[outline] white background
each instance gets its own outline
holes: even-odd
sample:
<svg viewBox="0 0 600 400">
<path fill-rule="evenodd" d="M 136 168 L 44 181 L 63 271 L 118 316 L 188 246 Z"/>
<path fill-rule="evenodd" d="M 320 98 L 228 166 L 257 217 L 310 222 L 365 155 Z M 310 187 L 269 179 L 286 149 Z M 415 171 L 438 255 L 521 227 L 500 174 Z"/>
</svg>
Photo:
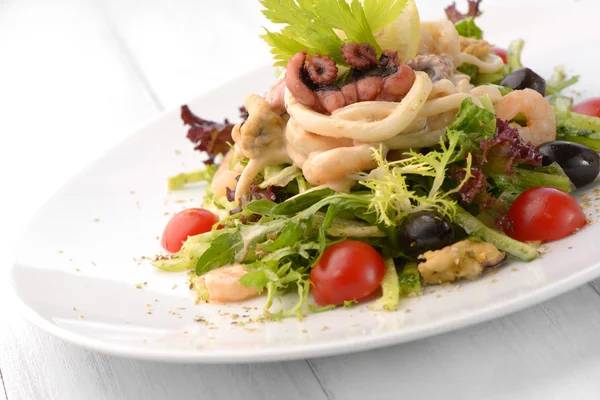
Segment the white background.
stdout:
<svg viewBox="0 0 600 400">
<path fill-rule="evenodd" d="M 10 266 L 13 246 L 36 209 L 73 174 L 121 140 L 145 120 L 269 61 L 268 50 L 257 36 L 263 23 L 255 0 L 194 1 L 140 0 L 58 0 L 50 3 L 42 0 L 0 1 L 0 219 L 0 247 L 2 251 L 0 299 L 0 399 L 173 399 L 220 398 L 266 399 L 270 398 L 337 399 L 391 398 L 529 399 L 598 398 L 600 393 L 600 296 L 592 283 L 559 298 L 497 321 L 406 345 L 348 356 L 264 365 L 214 366 L 184 366 L 133 361 L 101 355 L 62 343 L 22 321 L 12 310 L 5 272 Z M 548 71 L 551 67 L 539 61 L 552 57 L 559 63 L 566 63 L 584 75 L 583 88 L 598 80 L 592 52 L 583 54 L 569 45 L 582 31 L 563 27 L 566 20 L 569 26 L 598 32 L 596 19 L 600 8 L 591 1 L 503 1 L 485 0 L 481 25 L 495 24 L 487 38 L 503 46 L 517 34 L 529 40 L 525 58 L 533 67 Z M 446 1 L 422 0 L 419 5 L 424 16 L 440 17 Z"/>
</svg>

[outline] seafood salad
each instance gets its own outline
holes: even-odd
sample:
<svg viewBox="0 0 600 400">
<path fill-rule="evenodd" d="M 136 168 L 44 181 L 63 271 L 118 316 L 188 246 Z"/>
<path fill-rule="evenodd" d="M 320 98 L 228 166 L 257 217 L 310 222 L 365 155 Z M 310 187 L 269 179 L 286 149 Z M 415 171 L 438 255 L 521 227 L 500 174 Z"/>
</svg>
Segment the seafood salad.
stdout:
<svg viewBox="0 0 600 400">
<path fill-rule="evenodd" d="M 307 314 L 368 301 L 387 311 L 396 310 L 404 297 L 421 295 L 423 286 L 475 279 L 487 270 L 515 260 L 530 261 L 540 256 L 536 246 L 574 234 L 588 223 L 581 207 L 569 193 L 592 182 L 598 176 L 600 143 L 600 99 L 592 99 L 577 105 L 563 91 L 578 81 L 559 68 L 547 80 L 520 62 L 525 42 L 516 39 L 505 51 L 486 41 L 477 21 L 482 12 L 481 0 L 468 0 L 464 10 L 452 3 L 446 10 L 447 19 L 421 22 L 414 0 L 259 0 L 265 17 L 282 28 L 277 32 L 266 30 L 262 36 L 270 48 L 279 76 L 267 93 L 247 94 L 238 123 L 208 121 L 197 115 L 203 112 L 182 105 L 181 117 L 188 130 L 187 137 L 204 156 L 202 169 L 169 178 L 169 191 L 185 190 L 188 185 L 207 185 L 203 203 L 174 215 L 163 231 L 162 244 L 166 252 L 155 257 L 153 266 L 165 271 L 189 271 L 190 287 L 203 302 L 237 302 L 259 296 L 265 297 L 264 315 L 274 319 Z M 277 300 L 287 294 L 295 300 L 288 306 Z"/>
</svg>

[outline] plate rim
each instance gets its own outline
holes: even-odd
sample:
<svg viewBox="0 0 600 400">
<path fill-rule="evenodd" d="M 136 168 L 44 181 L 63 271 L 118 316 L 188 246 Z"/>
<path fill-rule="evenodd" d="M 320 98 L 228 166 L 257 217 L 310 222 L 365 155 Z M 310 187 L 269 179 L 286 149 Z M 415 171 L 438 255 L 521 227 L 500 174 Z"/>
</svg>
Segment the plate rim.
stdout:
<svg viewBox="0 0 600 400">
<path fill-rule="evenodd" d="M 192 350 L 146 348 L 108 342 L 66 329 L 44 317 L 31 307 L 20 297 L 15 275 L 16 268 L 23 267 L 15 253 L 9 271 L 9 289 L 12 293 L 18 313 L 25 319 L 43 331 L 71 344 L 104 354 L 143 360 L 176 363 L 189 363 L 206 364 L 227 363 L 227 364 L 288 361 L 348 354 L 391 346 L 427 338 L 440 334 L 464 328 L 505 316 L 543 302 L 574 289 L 600 277 L 600 260 L 580 271 L 553 283 L 532 290 L 515 298 L 479 308 L 471 312 L 448 318 L 434 320 L 430 323 L 392 332 L 382 333 L 375 336 L 345 338 L 340 340 L 315 343 L 308 343 L 287 348 L 275 347 L 256 349 L 252 348 L 241 351 L 215 350 L 204 352 L 198 349 Z M 175 107 L 163 110 L 141 123 L 127 135 L 87 164 L 67 180 L 61 187 L 48 197 L 21 232 L 15 250 L 22 245 L 27 235 L 48 204 L 58 197 L 81 176 L 94 167 L 99 161 L 119 147 L 136 138 L 143 131 L 177 109 Z M 266 64 L 222 83 L 216 88 L 199 94 L 185 104 L 191 104 L 220 90 L 223 86 L 232 85 L 273 68 Z"/>
<path fill-rule="evenodd" d="M 19 296 L 15 285 L 14 272 L 20 263 L 14 262 L 11 269 L 11 288 L 16 299 L 16 306 L 20 314 L 28 321 L 42 330 L 71 344 L 101 353 L 115 356 L 142 360 L 174 363 L 229 364 L 275 362 L 327 357 L 355 353 L 397 345 L 427 338 L 493 320 L 541 303 L 583 285 L 600 276 L 600 261 L 588 268 L 555 283 L 531 291 L 521 296 L 456 317 L 436 320 L 431 323 L 403 330 L 381 334 L 374 337 L 347 338 L 331 342 L 313 343 L 286 348 L 276 347 L 238 351 L 211 350 L 204 353 L 198 350 L 162 349 L 136 347 L 110 343 L 71 331 L 51 322 L 26 304 Z"/>
</svg>

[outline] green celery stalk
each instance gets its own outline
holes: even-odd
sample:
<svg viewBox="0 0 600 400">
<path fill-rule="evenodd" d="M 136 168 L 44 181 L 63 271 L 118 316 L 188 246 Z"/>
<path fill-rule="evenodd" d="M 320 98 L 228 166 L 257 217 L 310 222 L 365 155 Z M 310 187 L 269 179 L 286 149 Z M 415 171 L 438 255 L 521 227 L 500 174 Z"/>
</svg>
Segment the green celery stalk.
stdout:
<svg viewBox="0 0 600 400">
<path fill-rule="evenodd" d="M 568 128 L 580 130 L 600 132 L 600 118 L 572 112 L 568 111 L 557 112 L 557 125 L 564 126 Z"/>
<path fill-rule="evenodd" d="M 392 258 L 385 259 L 386 272 L 381 285 L 383 294 L 381 298 L 377 301 L 376 305 L 381 307 L 386 311 L 395 311 L 398 309 L 400 294 L 401 296 L 399 277 L 398 277 L 395 264 Z"/>
<path fill-rule="evenodd" d="M 563 133 L 557 132 L 557 140 L 561 140 L 566 141 L 578 143 L 583 145 L 595 151 L 596 152 L 600 152 L 600 134 L 596 132 L 590 131 L 582 131 L 578 134 L 573 134 Z M 591 137 L 596 136 L 597 138 Z"/>
<path fill-rule="evenodd" d="M 495 246 L 496 248 L 524 261 L 530 261 L 535 259 L 539 256 L 537 249 L 529 245 L 513 239 L 500 232 L 488 227 L 482 222 L 461 207 L 457 205 L 457 209 L 454 222 L 465 230 L 467 234 L 480 236 L 485 241 Z"/>
<path fill-rule="evenodd" d="M 507 63 L 512 72 L 513 71 L 524 67 L 523 66 L 521 60 L 521 54 L 525 45 L 525 41 L 521 39 L 511 42 L 507 51 Z"/>
<path fill-rule="evenodd" d="M 549 186 L 563 191 L 569 193 L 575 190 L 575 186 L 565 174 L 564 176 L 516 168 L 514 176 L 512 178 L 506 175 L 500 174 L 491 174 L 490 176 L 494 181 L 495 184 L 502 189 L 507 190 L 512 188 L 521 191 L 540 186 Z"/>
<path fill-rule="evenodd" d="M 168 178 L 168 191 L 174 191 L 183 189 L 185 185 L 194 183 L 203 182 L 210 182 L 214 175 L 218 166 L 208 166 L 204 169 L 197 170 L 187 173 L 181 173 L 172 177 Z"/>
<path fill-rule="evenodd" d="M 408 262 L 404 267 L 399 277 L 400 291 L 400 295 L 407 297 L 415 295 L 422 294 L 421 277 L 417 267 L 417 264 L 413 262 Z"/>
</svg>

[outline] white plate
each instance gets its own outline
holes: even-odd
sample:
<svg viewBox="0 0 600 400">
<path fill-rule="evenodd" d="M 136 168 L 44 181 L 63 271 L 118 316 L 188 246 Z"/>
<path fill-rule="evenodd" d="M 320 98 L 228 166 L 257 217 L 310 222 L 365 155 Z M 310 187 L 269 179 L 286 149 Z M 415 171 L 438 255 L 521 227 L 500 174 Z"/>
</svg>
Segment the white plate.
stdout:
<svg viewBox="0 0 600 400">
<path fill-rule="evenodd" d="M 381 347 L 422 338 L 501 316 L 553 297 L 600 276 L 600 250 L 595 239 L 600 235 L 600 225 L 590 225 L 575 235 L 551 245 L 549 254 L 529 264 L 515 262 L 500 269 L 497 273 L 469 283 L 428 289 L 424 297 L 402 300 L 402 309 L 396 313 L 374 312 L 363 306 L 311 315 L 302 321 L 294 319 L 260 324 L 247 321 L 258 316 L 263 299 L 256 299 L 242 306 L 194 305 L 194 297 L 187 287 L 185 274 L 169 274 L 154 270 L 142 256 L 150 257 L 160 251 L 158 237 L 169 217 L 165 213 L 197 205 L 201 197 L 201 190 L 166 195 L 166 178 L 183 170 L 200 167 L 200 155 L 192 151 L 179 118 L 179 109 L 165 113 L 83 171 L 54 196 L 36 216 L 22 242 L 12 272 L 12 281 L 19 308 L 30 321 L 46 331 L 72 343 L 110 354 L 163 361 L 210 363 L 275 361 L 331 355 Z M 263 93 L 273 79 L 273 70 L 265 68 L 241 78 L 190 103 L 192 110 L 206 118 L 218 119 L 225 115 L 235 118 L 237 108 L 249 92 Z M 546 75 L 557 54 L 554 49 L 546 58 L 541 55 L 533 65 Z M 574 46 L 584 48 L 589 42 L 560 44 L 545 42 L 545 47 L 572 52 Z M 573 62 L 580 72 L 591 72 L 590 62 L 580 67 Z M 591 203 L 598 197 L 589 188 Z M 538 43 L 529 47 L 540 50 L 543 46 Z M 530 27 L 532 37 L 540 31 Z"/>
</svg>

